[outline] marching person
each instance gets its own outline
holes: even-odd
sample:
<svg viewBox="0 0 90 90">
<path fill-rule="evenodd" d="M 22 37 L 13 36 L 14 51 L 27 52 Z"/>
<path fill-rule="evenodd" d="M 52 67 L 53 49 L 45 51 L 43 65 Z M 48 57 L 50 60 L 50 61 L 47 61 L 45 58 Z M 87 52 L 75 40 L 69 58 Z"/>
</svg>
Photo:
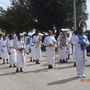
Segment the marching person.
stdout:
<svg viewBox="0 0 90 90">
<path fill-rule="evenodd" d="M 56 41 L 54 37 L 53 35 L 52 37 L 52 31 L 50 29 L 48 32 L 48 36 L 46 37 L 44 41 L 44 45 L 46 46 L 47 54 L 47 59 L 48 69 L 52 69 L 53 67 L 54 64 L 55 66 L 55 45 Z"/>
<path fill-rule="evenodd" d="M 70 55 L 72 54 L 72 48 L 70 40 L 70 35 L 71 34 L 67 33 L 67 38 L 66 36 L 67 42 L 67 59 L 70 59 Z"/>
<path fill-rule="evenodd" d="M 59 53 L 59 57 L 60 63 L 66 62 L 64 63 L 68 62 L 66 61 L 67 59 L 67 41 L 66 36 L 64 31 L 62 31 L 58 37 L 58 41 Z"/>
<path fill-rule="evenodd" d="M 3 40 L 1 40 L 1 55 L 3 60 L 3 64 L 5 64 L 5 59 L 7 64 L 8 64 L 8 56 L 7 43 L 6 36 L 3 36 Z"/>
<path fill-rule="evenodd" d="M 76 52 L 77 48 L 75 44 L 74 46 L 73 43 L 71 42 L 73 42 L 75 38 L 74 38 L 78 33 L 78 31 L 76 29 L 73 33 L 70 41 L 73 47 L 72 54 L 72 60 L 74 63 L 74 67 L 76 67 Z"/>
<path fill-rule="evenodd" d="M 34 58 L 35 59 L 34 57 L 35 55 L 34 56 L 35 52 L 34 48 L 35 49 L 34 45 L 33 40 L 32 41 L 33 35 L 30 40 L 30 45 L 31 53 L 31 57 L 30 62 L 33 62 L 31 61 L 35 62 Z"/>
<path fill-rule="evenodd" d="M 16 72 L 23 72 L 23 69 L 22 68 L 26 65 L 24 55 L 24 51 L 25 45 L 23 41 L 22 40 L 20 35 L 18 35 L 17 37 L 18 41 L 17 39 L 16 43 L 15 47 L 16 45 L 17 56 L 16 54 L 17 63 L 17 67 Z M 20 69 L 20 70 L 19 71 L 19 69 Z"/>
<path fill-rule="evenodd" d="M 29 54 L 30 44 L 30 38 L 27 34 L 26 41 L 26 46 L 25 51 L 27 55 Z"/>
<path fill-rule="evenodd" d="M 41 46 L 42 44 L 41 39 L 39 35 L 39 31 L 37 29 L 36 32 L 34 36 L 33 37 L 34 49 L 35 50 L 34 55 L 35 53 L 34 59 L 35 57 L 36 64 L 40 64 L 39 61 L 41 58 L 41 53 L 42 55 L 41 50 Z"/>
<path fill-rule="evenodd" d="M 76 63 L 77 75 L 79 78 L 84 77 L 85 77 L 85 62 L 86 50 L 86 46 L 90 44 L 89 43 L 87 36 L 83 35 L 83 30 L 80 26 L 78 29 L 78 34 L 75 36 L 73 42 L 72 40 L 73 45 L 75 45 L 77 49 L 76 52 Z"/>
<path fill-rule="evenodd" d="M 10 69 L 12 66 L 15 67 L 17 66 L 15 66 L 16 62 L 16 54 L 15 45 L 15 41 L 12 35 L 10 33 L 8 43 L 8 51 L 9 57 L 9 61 L 10 67 L 9 65 Z"/>
<path fill-rule="evenodd" d="M 1 49 L 1 45 L 2 35 L 0 33 L 0 59 L 2 59 L 1 53 L 2 53 Z"/>
</svg>

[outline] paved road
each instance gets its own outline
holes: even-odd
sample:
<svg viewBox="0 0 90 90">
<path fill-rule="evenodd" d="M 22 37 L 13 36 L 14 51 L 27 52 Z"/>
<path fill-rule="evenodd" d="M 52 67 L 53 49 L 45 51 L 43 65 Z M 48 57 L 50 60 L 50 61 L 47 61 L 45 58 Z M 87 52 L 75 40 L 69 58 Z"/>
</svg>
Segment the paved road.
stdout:
<svg viewBox="0 0 90 90">
<path fill-rule="evenodd" d="M 61 64 L 57 62 L 56 69 L 50 70 L 47 69 L 46 58 L 46 53 L 43 52 L 43 57 L 40 65 L 36 65 L 34 62 L 29 62 L 29 56 L 26 56 L 27 67 L 24 68 L 24 72 L 22 73 L 15 73 L 16 69 L 14 68 L 7 68 L 9 67 L 8 63 L 7 65 L 2 65 L 2 60 L 0 60 L 0 90 L 90 90 L 90 61 L 90 57 L 87 58 L 88 61 L 86 63 L 86 79 L 89 80 L 88 82 L 81 82 L 81 79 L 77 78 L 76 75 L 76 69 L 77 68 L 73 67 L 73 64 L 71 60 L 69 60 L 69 63 L 65 64 Z"/>
</svg>

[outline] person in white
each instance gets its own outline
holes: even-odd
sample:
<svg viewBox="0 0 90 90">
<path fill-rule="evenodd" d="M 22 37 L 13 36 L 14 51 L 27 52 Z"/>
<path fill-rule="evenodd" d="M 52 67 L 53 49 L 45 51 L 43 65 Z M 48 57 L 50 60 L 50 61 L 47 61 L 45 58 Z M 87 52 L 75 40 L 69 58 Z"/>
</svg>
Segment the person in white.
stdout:
<svg viewBox="0 0 90 90">
<path fill-rule="evenodd" d="M 30 45 L 31 53 L 31 57 L 30 62 L 33 62 L 31 61 L 35 62 L 35 57 L 34 59 L 35 54 L 34 56 L 35 52 L 34 48 L 35 50 L 34 44 L 32 39 L 33 37 L 30 39 Z"/>
<path fill-rule="evenodd" d="M 74 63 L 74 67 L 76 67 L 76 54 L 77 48 L 75 44 L 74 46 L 72 42 L 73 42 L 75 38 L 75 37 L 78 33 L 78 31 L 76 29 L 73 33 L 70 41 L 73 47 L 72 54 L 72 60 Z"/>
<path fill-rule="evenodd" d="M 8 43 L 8 50 L 9 58 L 9 62 L 10 66 L 8 67 L 13 67 L 11 66 L 16 67 L 15 65 L 16 63 L 16 54 L 15 45 L 15 41 L 12 35 L 10 33 Z"/>
<path fill-rule="evenodd" d="M 67 41 L 67 59 L 70 59 L 70 55 L 72 54 L 72 46 L 70 41 L 71 39 L 70 40 L 70 35 L 71 34 L 67 33 L 67 39 L 66 37 Z"/>
<path fill-rule="evenodd" d="M 54 64 L 55 66 L 55 47 L 56 39 L 55 39 L 53 35 L 52 37 L 52 31 L 50 29 L 48 32 L 48 36 L 46 37 L 44 41 L 44 45 L 46 46 L 47 54 L 47 59 L 48 69 L 52 69 L 53 67 Z"/>
<path fill-rule="evenodd" d="M 29 54 L 30 44 L 30 38 L 27 34 L 26 39 L 26 46 L 25 51 L 27 55 Z"/>
<path fill-rule="evenodd" d="M 34 36 L 33 37 L 34 48 L 35 52 L 34 51 L 35 57 L 34 56 L 36 63 L 37 64 L 41 64 L 39 62 L 41 58 L 42 54 L 41 56 L 42 52 L 41 54 L 41 45 L 42 43 L 40 39 L 39 32 L 37 29 L 36 32 Z"/>
<path fill-rule="evenodd" d="M 19 72 L 19 68 L 21 73 L 22 72 L 23 72 L 22 68 L 26 65 L 25 60 L 24 54 L 24 50 L 25 46 L 24 48 L 25 45 L 23 41 L 22 40 L 20 35 L 18 35 L 17 39 L 19 40 L 16 41 L 16 45 L 15 45 L 17 53 L 16 57 L 17 63 L 17 67 L 16 72 Z"/>
<path fill-rule="evenodd" d="M 0 59 L 2 59 L 1 53 L 2 53 L 1 49 L 1 45 L 2 35 L 0 33 Z"/>
<path fill-rule="evenodd" d="M 7 43 L 6 36 L 3 36 L 3 40 L 1 40 L 1 55 L 3 60 L 3 64 L 5 64 L 5 59 L 8 65 L 8 56 Z"/>
<path fill-rule="evenodd" d="M 67 41 L 66 36 L 64 31 L 62 31 L 58 37 L 57 42 L 58 40 L 59 53 L 59 57 L 60 63 L 61 63 L 65 62 L 66 64 L 67 60 Z"/>
<path fill-rule="evenodd" d="M 75 36 L 73 42 L 72 40 L 73 45 L 75 45 L 77 49 L 76 52 L 76 66 L 77 72 L 77 76 L 81 78 L 81 77 L 85 77 L 85 64 L 86 50 L 86 46 L 90 44 L 89 43 L 87 36 L 83 35 L 83 30 L 80 26 L 78 29 L 78 34 Z"/>
</svg>

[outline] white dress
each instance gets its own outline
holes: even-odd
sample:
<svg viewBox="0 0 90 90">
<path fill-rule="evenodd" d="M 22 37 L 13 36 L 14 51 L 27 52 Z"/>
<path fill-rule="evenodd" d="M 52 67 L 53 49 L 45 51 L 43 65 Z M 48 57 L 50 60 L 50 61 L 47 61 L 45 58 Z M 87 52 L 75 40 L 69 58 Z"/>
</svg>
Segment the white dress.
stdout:
<svg viewBox="0 0 90 90">
<path fill-rule="evenodd" d="M 85 74 L 85 60 L 86 54 L 86 50 L 81 50 L 81 46 L 82 45 L 78 44 L 79 40 L 79 37 L 76 35 L 73 40 L 72 42 L 73 44 L 76 48 L 75 47 L 76 51 L 75 49 L 76 55 L 75 59 L 77 60 L 75 60 L 76 62 L 77 75 L 81 75 Z M 88 43 L 89 46 L 89 42 L 86 36 L 83 37 L 85 38 L 84 41 Z"/>
<path fill-rule="evenodd" d="M 8 43 L 8 50 L 10 53 L 9 57 L 9 61 L 10 65 L 12 65 L 16 64 L 16 53 L 15 44 L 14 40 L 9 40 Z"/>
<path fill-rule="evenodd" d="M 17 64 L 17 68 L 23 68 L 26 64 L 24 54 L 24 49 L 22 52 L 19 50 L 17 49 L 24 48 L 24 42 L 22 41 L 16 41 L 16 46 L 15 44 L 17 52 L 16 56 Z"/>
<path fill-rule="evenodd" d="M 46 46 L 47 54 L 47 64 L 50 65 L 56 64 L 55 63 L 55 45 L 56 41 L 54 37 L 52 36 L 47 36 L 44 41 L 44 45 Z M 49 47 L 47 46 L 51 44 L 51 45 L 53 46 Z"/>
<path fill-rule="evenodd" d="M 73 44 L 73 48 L 72 57 L 72 61 L 75 62 L 76 62 L 76 58 L 77 48 L 75 44 L 74 46 L 73 41 L 74 41 L 76 36 L 74 35 L 72 35 L 71 40 L 72 45 Z"/>
<path fill-rule="evenodd" d="M 35 60 L 39 59 L 40 60 L 42 56 L 41 49 L 41 41 L 39 41 L 39 34 L 37 37 L 36 34 L 33 38 L 34 46 L 34 50 L 35 50 L 34 54 L 34 58 Z M 38 43 L 39 43 L 39 44 L 38 45 Z"/>
<path fill-rule="evenodd" d="M 8 59 L 8 55 L 7 44 L 7 40 L 1 40 L 1 55 L 2 59 Z"/>
<path fill-rule="evenodd" d="M 60 48 L 60 37 L 59 35 L 58 40 L 59 52 L 59 58 L 58 59 L 62 61 L 65 60 L 66 62 L 67 56 L 67 46 L 65 46 L 62 48 Z"/>
<path fill-rule="evenodd" d="M 2 53 L 1 48 L 1 39 L 0 42 L 0 59 L 2 57 L 1 54 Z"/>
<path fill-rule="evenodd" d="M 31 37 L 30 43 L 31 55 L 31 56 L 34 61 L 35 57 L 35 49 L 34 44 L 32 40 L 32 39 Z"/>
</svg>

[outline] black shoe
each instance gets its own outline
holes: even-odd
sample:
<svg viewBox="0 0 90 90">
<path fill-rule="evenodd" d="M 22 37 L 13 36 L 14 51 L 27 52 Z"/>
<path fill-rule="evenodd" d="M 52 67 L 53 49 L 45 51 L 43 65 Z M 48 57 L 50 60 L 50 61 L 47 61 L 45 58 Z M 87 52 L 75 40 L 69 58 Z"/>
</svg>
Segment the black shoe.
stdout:
<svg viewBox="0 0 90 90">
<path fill-rule="evenodd" d="M 1 56 L 0 59 L 2 59 Z"/>
<path fill-rule="evenodd" d="M 17 74 L 19 71 L 17 67 L 16 72 Z"/>
<path fill-rule="evenodd" d="M 48 69 L 53 69 L 53 66 L 52 65 L 48 65 Z"/>
<path fill-rule="evenodd" d="M 1 63 L 4 64 L 5 64 L 5 62 Z"/>
<path fill-rule="evenodd" d="M 36 64 L 40 64 L 38 59 L 37 61 L 36 59 Z"/>
<path fill-rule="evenodd" d="M 8 67 L 11 68 L 13 66 L 11 65 Z"/>
<path fill-rule="evenodd" d="M 30 62 L 32 62 L 32 58 L 31 57 Z"/>
<path fill-rule="evenodd" d="M 23 72 L 22 68 L 21 67 L 20 72 Z"/>
<path fill-rule="evenodd" d="M 16 67 L 15 63 L 13 66 L 14 67 Z"/>
<path fill-rule="evenodd" d="M 36 62 L 34 59 L 33 62 Z"/>
</svg>

